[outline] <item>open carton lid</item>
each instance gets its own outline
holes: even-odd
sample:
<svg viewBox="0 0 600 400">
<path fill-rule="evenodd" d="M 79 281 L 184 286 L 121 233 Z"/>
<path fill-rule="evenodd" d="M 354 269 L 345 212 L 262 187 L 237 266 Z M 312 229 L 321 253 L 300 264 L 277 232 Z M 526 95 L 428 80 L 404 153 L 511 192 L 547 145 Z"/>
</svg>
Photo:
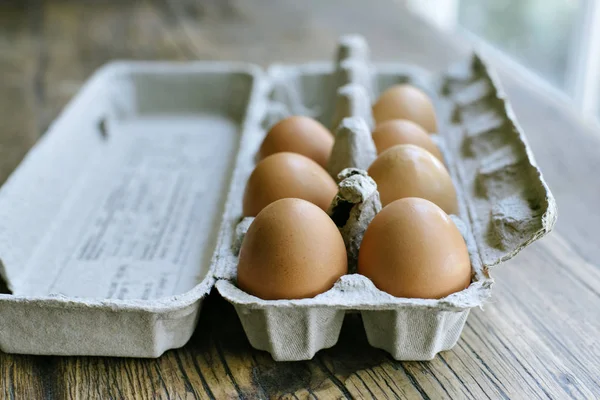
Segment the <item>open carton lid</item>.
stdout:
<svg viewBox="0 0 600 400">
<path fill-rule="evenodd" d="M 462 189 L 463 198 L 466 208 L 464 215 L 469 221 L 484 266 L 490 268 L 513 257 L 526 246 L 551 231 L 557 218 L 556 203 L 537 165 L 520 127 L 496 76 L 476 53 L 469 58 L 453 65 L 438 78 L 438 92 L 440 103 L 440 130 L 453 157 L 449 166 Z"/>
<path fill-rule="evenodd" d="M 12 296 L 0 295 L 9 301 L 64 301 L 70 304 L 129 307 L 147 310 L 176 308 L 195 302 L 214 286 L 213 255 L 231 181 L 237 177 L 233 177 L 239 148 L 254 148 L 243 140 L 259 127 L 266 83 L 264 72 L 256 66 L 239 63 L 197 63 L 117 62 L 105 66 L 94 75 L 29 153 L 0 190 L 0 272 L 13 292 Z"/>
</svg>

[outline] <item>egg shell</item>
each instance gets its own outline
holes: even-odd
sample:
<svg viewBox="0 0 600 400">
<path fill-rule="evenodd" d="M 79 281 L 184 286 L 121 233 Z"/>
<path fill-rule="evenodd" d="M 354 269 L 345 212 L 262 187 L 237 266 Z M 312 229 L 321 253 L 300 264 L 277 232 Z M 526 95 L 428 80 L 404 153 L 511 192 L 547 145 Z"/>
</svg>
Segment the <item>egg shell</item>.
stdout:
<svg viewBox="0 0 600 400">
<path fill-rule="evenodd" d="M 303 116 L 292 116 L 282 120 L 273 126 L 267 134 L 259 150 L 259 159 L 263 159 L 273 154 L 281 152 L 291 152 L 303 155 L 313 160 L 323 167 L 326 166 L 334 141 L 333 135 L 319 122 L 311 118 Z"/>
<path fill-rule="evenodd" d="M 250 226 L 245 236 L 241 247 L 237 275 L 237 284 L 243 290 L 265 300 L 310 298 L 331 289 L 336 281 L 347 272 L 347 258 L 344 242 L 338 229 L 329 216 L 314 204 L 298 199 L 282 199 L 270 204 L 259 213 Z"/>
<path fill-rule="evenodd" d="M 420 125 L 428 132 L 432 133 L 438 131 L 436 115 L 434 106 L 431 100 L 425 92 L 409 84 L 402 84 L 390 87 L 381 94 L 373 107 L 373 112 L 374 118 L 377 124 L 393 119 L 408 119 Z"/>
<path fill-rule="evenodd" d="M 381 153 L 369 168 L 368 172 L 377 184 L 382 204 L 384 207 L 395 200 L 408 197 L 420 197 L 431 201 L 439 206 L 448 214 L 454 214 L 458 213 L 458 207 L 456 191 L 449 173 L 443 164 L 429 152 L 419 147 L 412 145 L 398 145 L 390 148 Z"/>
<path fill-rule="evenodd" d="M 418 124 L 412 121 L 404 119 L 396 119 L 386 121 L 378 125 L 372 133 L 372 137 L 379 154 L 391 147 L 401 144 L 412 144 L 422 148 L 428 151 L 438 159 L 443 162 L 443 157 L 440 151 L 427 132 Z"/>
<path fill-rule="evenodd" d="M 243 203 L 243 210 L 244 216 L 256 216 L 264 207 L 277 200 L 285 198 L 300 198 L 311 202 L 326 211 L 337 192 L 337 186 L 334 180 L 324 169 L 311 159 L 296 153 L 283 152 L 271 155 L 258 163 L 248 180 L 244 194 Z"/>
<path fill-rule="evenodd" d="M 359 252 L 358 265 L 358 272 L 370 278 L 377 288 L 397 297 L 439 299 L 467 288 L 471 281 L 471 266 L 467 246 L 459 230 L 447 214 L 439 207 L 427 200 L 419 198 L 404 198 L 393 202 L 386 206 L 372 221 L 365 232 Z"/>
</svg>

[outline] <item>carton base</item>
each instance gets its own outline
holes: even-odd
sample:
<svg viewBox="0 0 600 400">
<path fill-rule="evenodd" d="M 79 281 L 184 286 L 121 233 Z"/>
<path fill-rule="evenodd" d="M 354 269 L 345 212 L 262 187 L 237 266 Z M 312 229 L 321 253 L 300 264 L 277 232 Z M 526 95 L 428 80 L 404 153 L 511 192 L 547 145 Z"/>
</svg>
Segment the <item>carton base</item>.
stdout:
<svg viewBox="0 0 600 400">
<path fill-rule="evenodd" d="M 469 309 L 462 311 L 444 311 L 432 312 L 426 309 L 401 308 L 397 310 L 379 311 L 362 311 L 361 314 L 368 341 L 372 346 L 387 351 L 395 360 L 412 361 L 424 361 L 433 359 L 439 352 L 451 349 L 457 343 L 469 313 Z"/>
<path fill-rule="evenodd" d="M 292 309 L 288 308 L 280 309 L 276 308 L 252 309 L 236 305 L 235 307 L 250 343 L 254 348 L 269 352 L 275 361 L 296 361 L 312 359 L 319 350 L 331 347 L 337 343 L 346 310 L 338 310 L 328 307 L 320 308 Z"/>
</svg>

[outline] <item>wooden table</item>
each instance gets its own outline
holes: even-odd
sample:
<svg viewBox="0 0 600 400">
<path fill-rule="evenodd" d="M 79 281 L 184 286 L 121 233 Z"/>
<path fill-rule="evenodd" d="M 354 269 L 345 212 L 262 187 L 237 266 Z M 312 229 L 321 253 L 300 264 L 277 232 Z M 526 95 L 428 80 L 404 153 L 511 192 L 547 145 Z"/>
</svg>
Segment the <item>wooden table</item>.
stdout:
<svg viewBox="0 0 600 400">
<path fill-rule="evenodd" d="M 25 356 L 0 354 L 0 397 L 23 399 L 52 398 L 122 398 L 145 397 L 180 398 L 353 398 L 600 398 L 600 234 L 600 129 L 588 126 L 565 105 L 536 91 L 499 66 L 501 78 L 559 206 L 560 216 L 554 233 L 493 272 L 497 281 L 494 299 L 481 310 L 472 311 L 458 346 L 428 362 L 395 362 L 385 352 L 370 348 L 357 316 L 347 317 L 340 341 L 334 348 L 319 352 L 311 362 L 275 363 L 267 353 L 251 349 L 232 307 L 213 294 L 209 297 L 194 337 L 184 348 L 166 353 L 160 359 L 69 358 Z M 338 34 L 360 32 L 369 39 L 375 60 L 400 60 L 439 70 L 466 50 L 455 38 L 442 37 L 411 15 L 398 2 L 284 1 L 90 1 L 55 1 L 0 2 L 0 182 L 9 174 L 94 69 L 113 59 L 194 59 L 243 60 L 264 65 L 276 61 L 294 62 L 331 58 Z"/>
</svg>

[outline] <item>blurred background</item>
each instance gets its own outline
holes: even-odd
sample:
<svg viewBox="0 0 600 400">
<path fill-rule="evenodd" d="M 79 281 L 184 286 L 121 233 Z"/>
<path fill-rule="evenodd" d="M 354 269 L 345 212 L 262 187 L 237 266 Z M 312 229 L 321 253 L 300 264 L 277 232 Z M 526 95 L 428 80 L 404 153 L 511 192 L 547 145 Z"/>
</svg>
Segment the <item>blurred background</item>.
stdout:
<svg viewBox="0 0 600 400">
<path fill-rule="evenodd" d="M 509 66 L 525 79 L 547 91 L 548 95 L 557 96 L 569 101 L 577 110 L 597 123 L 600 118 L 600 1 L 594 0 L 407 0 L 410 8 L 421 16 L 442 29 L 457 32 L 473 41 L 485 55 Z"/>
</svg>

